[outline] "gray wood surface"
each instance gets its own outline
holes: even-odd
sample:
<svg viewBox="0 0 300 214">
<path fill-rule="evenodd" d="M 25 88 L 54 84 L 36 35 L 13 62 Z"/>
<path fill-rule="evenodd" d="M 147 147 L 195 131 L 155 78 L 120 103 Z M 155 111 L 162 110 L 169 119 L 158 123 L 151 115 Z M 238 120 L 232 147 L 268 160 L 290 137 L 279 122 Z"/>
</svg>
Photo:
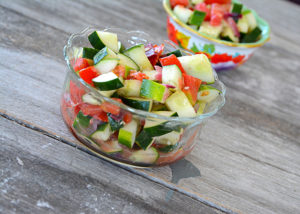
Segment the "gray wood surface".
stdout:
<svg viewBox="0 0 300 214">
<path fill-rule="evenodd" d="M 65 126 L 61 118 L 58 104 L 66 68 L 62 55 L 62 49 L 70 33 L 77 32 L 89 25 L 104 26 L 119 26 L 130 29 L 144 30 L 160 40 L 166 38 L 165 25 L 165 14 L 159 1 L 126 0 L 116 1 L 86 1 L 10 1 L 0 0 L 0 71 L 2 78 L 0 85 L 0 113 L 5 119 L 1 120 L 0 173 L 0 184 L 10 182 L 8 187 L 16 193 L 0 193 L 0 212 L 21 212 L 28 208 L 29 213 L 39 213 L 41 208 L 53 213 L 76 211 L 90 213 L 95 212 L 94 208 L 104 211 L 111 207 L 102 204 L 107 200 L 112 201 L 117 213 L 122 213 L 123 205 L 133 203 L 123 213 L 129 213 L 138 210 L 142 213 L 154 212 L 179 213 L 237 212 L 246 213 L 300 213 L 300 111 L 300 60 L 300 28 L 296 27 L 300 21 L 300 8 L 288 2 L 266 0 L 243 1 L 268 20 L 272 30 L 271 41 L 262 48 L 244 65 L 236 70 L 220 73 L 219 77 L 228 87 L 227 102 L 221 112 L 207 122 L 201 136 L 201 142 L 185 160 L 173 165 L 160 168 L 141 170 L 115 166 L 92 156 L 78 143 Z M 29 187 L 20 185 L 33 178 L 37 179 L 39 194 L 34 195 L 31 190 L 37 184 L 29 183 Z M 41 170 L 51 178 L 62 178 L 52 184 L 47 176 L 34 175 Z M 102 203 L 94 203 L 89 207 L 83 204 L 92 202 L 94 193 Z M 114 182 L 108 182 L 112 176 L 122 182 L 126 182 L 126 187 Z M 80 188 L 76 188 L 72 182 L 67 181 L 74 176 Z M 59 201 L 65 197 L 71 203 L 67 207 Z M 111 198 L 100 198 L 105 193 L 109 193 Z M 21 169 L 17 157 L 25 163 Z M 88 183 L 92 183 L 93 190 L 87 188 Z M 18 179 L 14 180 L 13 174 L 18 174 Z M 88 175 L 90 182 L 86 181 L 84 175 Z M 139 193 L 134 188 L 146 190 Z M 25 128 L 11 121 L 25 125 Z M 82 150 L 74 149 L 74 144 Z M 14 204 L 19 199 L 22 204 Z M 60 192 L 62 186 L 66 190 Z"/>
</svg>

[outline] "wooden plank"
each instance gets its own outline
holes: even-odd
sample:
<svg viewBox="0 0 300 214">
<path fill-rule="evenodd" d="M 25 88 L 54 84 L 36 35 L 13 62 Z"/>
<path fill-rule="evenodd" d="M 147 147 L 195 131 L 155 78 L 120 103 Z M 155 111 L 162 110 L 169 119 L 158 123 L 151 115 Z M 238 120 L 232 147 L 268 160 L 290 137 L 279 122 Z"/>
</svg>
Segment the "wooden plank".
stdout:
<svg viewBox="0 0 300 214">
<path fill-rule="evenodd" d="M 7 213 L 13 212 L 20 213 L 74 213 L 75 209 L 77 213 L 190 213 L 220 213 L 220 212 L 189 197 L 174 191 L 170 199 L 169 196 L 171 190 L 165 187 L 134 174 L 90 155 L 37 132 L 0 117 L 0 140 L 1 144 L 0 151 L 0 213 Z"/>
<path fill-rule="evenodd" d="M 299 75 L 297 71 L 299 67 L 298 55 L 291 55 L 294 51 L 275 43 L 271 40 L 271 44 L 258 51 L 248 63 L 237 71 L 232 71 L 220 74 L 221 78 L 228 86 L 227 104 L 218 116 L 209 121 L 201 137 L 201 147 L 197 147 L 188 160 L 201 169 L 202 177 L 182 179 L 178 184 L 189 192 L 225 206 L 245 212 L 270 213 L 280 211 L 286 213 L 291 213 L 299 211 L 299 190 L 297 186 L 299 182 L 299 147 L 298 143 L 299 135 L 299 113 L 297 109 L 300 101 L 292 98 L 299 94 Z M 3 10 L 3 23 L 17 23 L 21 22 L 20 26 L 16 25 L 16 29 L 20 29 L 20 35 L 15 35 L 12 40 L 6 25 L 1 25 L 1 44 L 10 47 L 10 51 L 2 48 L 0 52 L 5 56 L 10 55 L 12 60 L 22 56 L 29 56 L 21 61 L 4 61 L 1 70 L 6 75 L 11 72 L 3 87 L 1 97 L 5 96 L 5 101 L 0 107 L 9 113 L 56 133 L 60 136 L 73 138 L 61 123 L 58 108 L 55 104 L 60 92 L 56 89 L 61 86 L 63 76 L 61 72 L 64 67 L 60 62 L 57 45 L 48 51 L 47 43 L 39 42 L 40 50 L 30 43 L 28 26 L 35 26 L 34 29 L 40 29 L 40 37 L 48 36 L 50 41 L 60 41 L 59 37 L 64 38 L 64 33 L 52 26 L 52 28 L 7 11 Z M 55 78 L 46 88 L 40 88 L 40 91 L 32 90 L 32 86 L 38 87 L 43 82 L 36 77 L 41 77 L 40 71 L 36 70 L 31 65 L 37 61 L 41 61 L 40 67 L 44 75 L 48 68 L 54 67 L 51 73 Z M 144 171 L 144 172 L 160 179 L 172 180 L 172 171 L 168 166 L 157 169 Z M 19 104 L 34 109 L 25 114 L 18 106 L 12 104 L 20 99 Z M 18 88 L 10 83 L 15 76 L 19 76 L 18 84 L 24 79 Z M 277 85 L 282 89 L 283 97 L 278 98 L 278 94 L 273 92 L 278 90 Z M 48 102 L 41 98 L 44 94 L 51 95 Z M 161 23 L 155 22 L 155 26 L 161 29 Z M 7 96 L 4 92 L 8 90 L 13 92 Z M 50 106 L 54 111 L 47 114 Z M 74 8 L 78 3 L 68 4 Z M 281 195 L 285 195 L 285 201 L 281 200 Z M 153 33 L 158 34 L 165 31 L 156 31 Z M 282 78 L 287 83 L 282 85 Z M 223 130 L 220 134 L 215 130 Z M 47 34 L 43 35 L 44 27 Z M 145 14 L 152 14 L 150 10 Z M 39 52 L 46 56 L 39 56 Z M 266 62 L 270 61 L 272 57 L 272 64 Z M 179 171 L 184 169 L 178 167 Z M 5 17 L 10 17 L 8 21 Z M 277 54 L 279 49 L 281 54 Z M 287 71 L 290 75 L 286 75 Z"/>
</svg>

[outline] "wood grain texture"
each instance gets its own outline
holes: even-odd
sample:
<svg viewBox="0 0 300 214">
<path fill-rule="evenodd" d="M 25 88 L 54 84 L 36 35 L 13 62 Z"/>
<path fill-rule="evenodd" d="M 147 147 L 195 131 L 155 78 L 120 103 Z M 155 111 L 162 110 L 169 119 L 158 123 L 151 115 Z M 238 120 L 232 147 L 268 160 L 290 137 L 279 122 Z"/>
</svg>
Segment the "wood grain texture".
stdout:
<svg viewBox="0 0 300 214">
<path fill-rule="evenodd" d="M 172 201 L 168 197 L 170 189 L 133 174 L 116 166 L 92 156 L 37 132 L 24 127 L 6 119 L 0 116 L 0 140 L 1 144 L 0 151 L 0 213 L 106 213 L 216 213 L 221 213 L 189 197 L 177 192 L 172 192 Z"/>
<path fill-rule="evenodd" d="M 238 69 L 218 74 L 227 87 L 227 102 L 222 111 L 210 120 L 202 133 L 200 144 L 187 159 L 200 169 L 202 176 L 182 179 L 177 186 L 192 195 L 238 212 L 253 213 L 300 213 L 300 131 L 300 98 L 300 72 L 300 48 L 299 29 L 290 27 L 300 22 L 299 7 L 283 1 L 256 1 L 243 1 L 268 20 L 273 30 L 270 42 L 256 52 L 254 56 L 243 66 Z M 159 1 L 102 1 L 105 9 L 95 5 L 95 1 L 42 1 L 17 1 L 9 2 L 0 0 L 0 39 L 0 57 L 6 59 L 0 62 L 0 74 L 7 77 L 2 80 L 0 94 L 1 98 L 0 109 L 11 115 L 34 124 L 48 131 L 75 143 L 76 141 L 63 124 L 59 111 L 58 102 L 62 87 L 65 67 L 61 54 L 62 48 L 69 34 L 80 30 L 88 25 L 96 25 L 100 27 L 109 25 L 118 26 L 122 24 L 124 28 L 149 31 L 149 25 L 154 38 L 165 39 L 165 15 Z M 162 183 L 172 179 L 172 171 L 169 166 L 156 169 L 140 171 Z M 292 24 L 288 26 L 282 17 L 288 17 Z M 83 7 L 86 13 L 78 13 Z M 127 10 L 123 9 L 126 2 L 128 5 Z"/>
</svg>

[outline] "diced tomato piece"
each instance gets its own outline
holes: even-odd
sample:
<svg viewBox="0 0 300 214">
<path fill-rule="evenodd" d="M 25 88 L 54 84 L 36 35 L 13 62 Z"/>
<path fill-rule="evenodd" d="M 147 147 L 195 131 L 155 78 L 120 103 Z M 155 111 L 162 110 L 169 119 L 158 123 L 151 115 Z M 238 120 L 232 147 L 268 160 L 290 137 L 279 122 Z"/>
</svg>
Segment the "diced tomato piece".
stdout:
<svg viewBox="0 0 300 214">
<path fill-rule="evenodd" d="M 119 77 L 123 77 L 124 79 L 126 70 L 124 66 L 120 65 L 116 66 L 112 71 L 114 73 Z"/>
<path fill-rule="evenodd" d="M 82 103 L 81 110 L 84 115 L 86 115 L 93 116 L 98 114 L 104 111 L 102 110 L 100 105 L 94 105 L 86 103 L 84 103 L 83 105 Z"/>
<path fill-rule="evenodd" d="M 106 112 L 109 113 L 116 115 L 119 115 L 121 109 L 119 109 L 121 108 L 111 103 L 107 102 L 103 102 L 101 105 L 101 109 Z M 113 99 L 121 103 L 122 103 L 122 100 L 118 98 L 111 98 Z"/>
<path fill-rule="evenodd" d="M 86 68 L 79 71 L 79 75 L 84 81 L 93 86 L 95 85 L 93 83 L 92 80 L 93 79 L 98 76 L 100 75 L 98 71 L 96 70 L 94 66 L 90 66 Z"/>
<path fill-rule="evenodd" d="M 81 70 L 90 66 L 88 60 L 83 58 L 80 58 L 76 59 L 76 61 L 74 67 L 73 67 L 75 71 L 77 71 Z"/>
<path fill-rule="evenodd" d="M 156 45 L 149 44 L 145 46 L 145 53 L 148 58 L 150 62 L 153 66 L 156 65 L 164 49 L 164 44 L 158 45 L 160 46 Z"/>
<path fill-rule="evenodd" d="M 187 6 L 189 5 L 189 0 L 170 0 L 170 4 L 173 9 L 176 5 L 181 5 L 186 7 Z"/>
<path fill-rule="evenodd" d="M 177 65 L 183 74 L 186 73 L 180 62 L 177 57 L 173 54 L 172 55 L 162 58 L 160 58 L 160 62 L 162 66 L 172 65 L 176 64 L 174 65 Z"/>
<path fill-rule="evenodd" d="M 205 21 L 209 21 L 210 19 L 211 14 L 210 13 L 210 9 L 206 3 L 202 2 L 203 3 L 200 3 L 196 5 L 195 6 L 195 10 L 201 11 L 206 13 L 205 20 Z"/>
<path fill-rule="evenodd" d="M 215 3 L 222 4 L 227 4 L 231 3 L 231 0 L 205 0 L 204 2 L 207 4 L 211 4 Z"/>
<path fill-rule="evenodd" d="M 185 93 L 192 105 L 196 105 L 195 104 L 197 100 L 197 94 L 200 87 L 202 81 L 199 79 L 190 75 L 184 74 L 183 73 L 184 81 L 184 86 L 182 90 Z"/>
<path fill-rule="evenodd" d="M 108 117 L 106 112 L 102 111 L 101 112 L 93 116 L 95 118 L 104 122 L 108 122 Z"/>
<path fill-rule="evenodd" d="M 126 124 L 131 122 L 132 120 L 132 114 L 128 112 L 126 112 L 123 117 L 123 120 Z"/>
<path fill-rule="evenodd" d="M 223 19 L 222 15 L 218 14 L 215 14 L 211 16 L 210 23 L 212 26 L 218 26 L 222 23 L 222 19 Z"/>
<path fill-rule="evenodd" d="M 82 97 L 85 93 L 84 86 L 80 84 L 79 88 L 73 81 L 70 81 L 69 89 L 70 97 L 70 98 L 74 105 L 81 103 L 82 101 Z"/>
<path fill-rule="evenodd" d="M 131 72 L 130 70 L 130 73 L 127 77 L 127 79 L 134 79 L 138 80 L 143 81 L 143 79 L 149 79 L 149 78 L 146 74 L 132 70 Z"/>
</svg>

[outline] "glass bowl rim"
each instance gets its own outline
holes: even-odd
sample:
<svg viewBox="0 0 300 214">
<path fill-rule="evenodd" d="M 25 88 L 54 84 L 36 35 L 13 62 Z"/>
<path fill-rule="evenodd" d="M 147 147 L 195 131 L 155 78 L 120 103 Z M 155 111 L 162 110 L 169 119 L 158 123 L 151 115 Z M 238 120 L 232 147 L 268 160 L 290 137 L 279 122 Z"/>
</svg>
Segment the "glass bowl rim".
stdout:
<svg viewBox="0 0 300 214">
<path fill-rule="evenodd" d="M 220 44 L 231 47 L 248 48 L 260 47 L 270 40 L 270 27 L 267 21 L 264 20 L 264 19 L 257 15 L 257 14 L 254 10 L 250 9 L 253 13 L 255 17 L 258 21 L 258 25 L 263 26 L 263 28 L 267 28 L 266 29 L 261 38 L 261 39 L 253 43 L 236 43 L 219 39 L 214 38 L 210 36 L 205 35 L 197 31 L 180 21 L 173 12 L 170 7 L 170 3 L 168 2 L 171 0 L 163 0 L 163 6 L 169 17 L 173 19 L 179 26 L 192 33 L 205 39 L 209 40 L 218 44 Z M 234 0 L 234 2 L 239 2 L 238 0 Z"/>
<path fill-rule="evenodd" d="M 83 36 L 86 33 L 91 30 L 99 30 L 99 28 L 89 26 L 84 29 L 78 33 L 71 34 L 71 35 L 67 41 L 67 44 L 64 46 L 63 51 L 64 58 L 66 62 L 70 72 L 77 80 L 91 91 L 102 99 L 119 107 L 134 114 L 144 117 L 146 117 L 158 119 L 165 120 L 169 122 L 177 122 L 184 123 L 182 122 L 191 123 L 196 123 L 201 121 L 214 115 L 224 106 L 225 102 L 226 87 L 218 78 L 217 73 L 213 69 L 215 80 L 221 85 L 220 95 L 222 99 L 219 105 L 209 112 L 204 114 L 198 115 L 194 117 L 169 117 L 163 116 L 153 113 L 133 108 L 114 100 L 108 97 L 101 95 L 98 90 L 97 90 L 84 81 L 81 77 L 77 75 L 72 66 L 68 54 L 68 50 L 72 48 L 73 40 L 77 37 Z M 114 27 L 107 27 L 101 31 L 119 30 L 128 33 L 137 33 L 141 34 L 141 33 L 150 38 L 150 35 L 142 31 L 138 30 L 128 30 L 120 28 Z M 194 55 L 194 53 L 189 52 L 177 46 L 176 44 L 169 40 L 163 40 L 166 42 L 174 46 L 184 52 L 189 54 Z"/>
</svg>

